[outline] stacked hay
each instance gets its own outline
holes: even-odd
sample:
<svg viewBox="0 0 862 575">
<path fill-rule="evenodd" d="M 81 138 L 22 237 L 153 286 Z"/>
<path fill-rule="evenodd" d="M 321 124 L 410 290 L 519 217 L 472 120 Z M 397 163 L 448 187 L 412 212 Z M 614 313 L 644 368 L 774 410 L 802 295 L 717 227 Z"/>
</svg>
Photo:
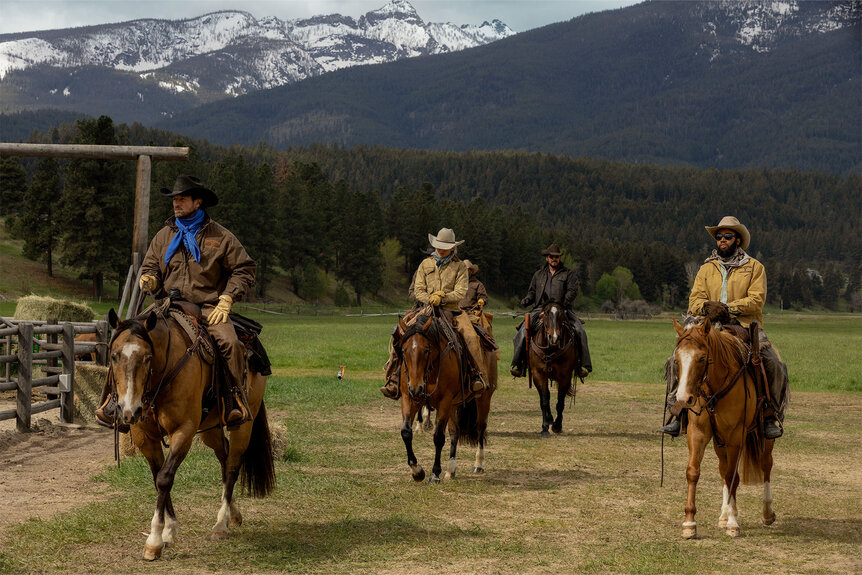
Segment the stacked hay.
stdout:
<svg viewBox="0 0 862 575">
<path fill-rule="evenodd" d="M 75 363 L 75 395 L 74 399 L 75 417 L 75 423 L 86 425 L 96 425 L 94 411 L 99 407 L 102 390 L 107 377 L 108 367 L 98 365 Z"/>
<path fill-rule="evenodd" d="M 60 300 L 49 297 L 30 295 L 18 299 L 14 319 L 35 321 L 53 319 L 63 322 L 88 322 L 94 319 L 94 312 L 88 305 L 67 300 Z"/>
</svg>

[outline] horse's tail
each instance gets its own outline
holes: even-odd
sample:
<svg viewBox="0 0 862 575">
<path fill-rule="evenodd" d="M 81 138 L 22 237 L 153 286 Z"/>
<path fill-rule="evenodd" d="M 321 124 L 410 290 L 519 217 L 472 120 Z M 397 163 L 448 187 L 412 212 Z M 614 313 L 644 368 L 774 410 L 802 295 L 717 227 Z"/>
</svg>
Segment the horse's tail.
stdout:
<svg viewBox="0 0 862 575">
<path fill-rule="evenodd" d="M 746 434 L 741 456 L 741 479 L 744 484 L 761 484 L 764 478 L 761 458 L 764 456 L 764 447 L 758 429 L 755 428 Z"/>
<path fill-rule="evenodd" d="M 485 440 L 484 431 L 480 434 L 478 427 L 478 406 L 475 397 L 468 402 L 461 405 L 458 409 L 458 441 L 466 444 L 472 446 L 478 445 L 480 440 Z"/>
<path fill-rule="evenodd" d="M 242 457 L 240 468 L 240 484 L 250 497 L 260 498 L 266 496 L 275 488 L 276 483 L 272 449 L 271 435 L 268 423 L 265 406 L 262 400 L 258 413 L 254 420 L 248 446 Z"/>
</svg>

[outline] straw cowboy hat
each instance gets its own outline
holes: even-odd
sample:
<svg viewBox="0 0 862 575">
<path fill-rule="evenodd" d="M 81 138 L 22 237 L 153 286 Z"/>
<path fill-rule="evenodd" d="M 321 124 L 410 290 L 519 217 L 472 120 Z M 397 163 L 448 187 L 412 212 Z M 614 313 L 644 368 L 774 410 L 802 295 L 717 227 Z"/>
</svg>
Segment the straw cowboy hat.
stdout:
<svg viewBox="0 0 862 575">
<path fill-rule="evenodd" d="M 447 228 L 441 228 L 436 236 L 429 233 L 428 236 L 429 242 L 434 248 L 445 249 L 451 249 L 464 243 L 464 240 L 456 241 L 454 230 Z"/>
<path fill-rule="evenodd" d="M 724 216 L 716 226 L 704 226 L 710 235 L 714 239 L 716 231 L 720 229 L 728 229 L 733 230 L 742 240 L 741 247 L 744 251 L 749 246 L 750 240 L 750 234 L 748 230 L 736 217 L 730 216 Z"/>
<path fill-rule="evenodd" d="M 463 262 L 467 268 L 469 272 L 474 274 L 478 272 L 479 268 L 479 266 L 475 264 L 473 264 L 470 260 L 466 259 Z"/>
<path fill-rule="evenodd" d="M 167 197 L 173 197 L 179 195 L 189 195 L 201 197 L 203 200 L 202 206 L 206 207 L 218 205 L 218 199 L 215 193 L 204 185 L 202 181 L 194 176 L 186 175 L 179 175 L 176 180 L 172 190 L 165 188 L 161 188 L 161 193 Z"/>
<path fill-rule="evenodd" d="M 541 251 L 541 255 L 546 256 L 550 255 L 553 256 L 560 256 L 561 252 L 559 247 L 557 243 L 553 243 L 547 248 Z"/>
</svg>

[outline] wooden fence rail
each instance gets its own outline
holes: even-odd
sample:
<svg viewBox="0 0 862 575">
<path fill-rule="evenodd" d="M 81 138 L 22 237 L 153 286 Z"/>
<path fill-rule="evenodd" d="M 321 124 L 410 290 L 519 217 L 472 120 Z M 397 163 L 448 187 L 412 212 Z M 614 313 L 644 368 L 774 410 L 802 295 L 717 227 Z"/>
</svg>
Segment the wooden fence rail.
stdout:
<svg viewBox="0 0 862 575">
<path fill-rule="evenodd" d="M 109 328 L 106 321 L 89 322 L 25 321 L 0 317 L 0 337 L 5 338 L 5 354 L 0 355 L 0 364 L 5 364 L 5 377 L 0 380 L 0 391 L 16 390 L 16 408 L 0 410 L 0 421 L 15 418 L 17 431 L 30 431 L 32 414 L 60 408 L 60 422 L 72 423 L 74 416 L 74 372 L 76 356 L 84 354 L 95 354 L 97 364 L 106 365 Z M 79 342 L 74 339 L 81 334 L 96 334 L 97 342 Z M 33 403 L 33 389 L 38 389 L 48 397 L 46 401 Z M 42 377 L 34 377 L 35 367 L 40 367 L 46 375 Z M 11 368 L 17 364 L 17 377 L 12 377 Z M 17 347 L 17 353 L 12 353 L 13 347 Z"/>
</svg>

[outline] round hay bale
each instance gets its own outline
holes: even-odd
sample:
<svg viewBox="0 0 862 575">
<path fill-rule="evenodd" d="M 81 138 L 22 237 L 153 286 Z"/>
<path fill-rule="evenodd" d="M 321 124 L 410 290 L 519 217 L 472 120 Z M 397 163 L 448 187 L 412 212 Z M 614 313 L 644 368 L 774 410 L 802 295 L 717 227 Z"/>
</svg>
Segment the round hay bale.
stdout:
<svg viewBox="0 0 862 575">
<path fill-rule="evenodd" d="M 121 454 L 128 457 L 137 456 L 137 449 L 131 438 L 131 433 L 119 433 L 120 450 Z"/>
<path fill-rule="evenodd" d="M 279 461 L 283 460 L 284 456 L 287 451 L 288 443 L 286 426 L 283 423 L 275 422 L 271 419 L 269 419 L 273 457 L 274 461 Z"/>
<path fill-rule="evenodd" d="M 14 316 L 18 320 L 45 321 L 52 319 L 68 322 L 88 322 L 93 320 L 95 315 L 92 309 L 86 304 L 65 300 L 60 300 L 49 297 L 30 295 L 18 299 Z"/>
<path fill-rule="evenodd" d="M 94 411 L 100 406 L 101 393 L 107 377 L 108 368 L 104 366 L 75 363 L 75 394 L 74 399 L 75 409 L 74 422 L 83 425 L 95 425 Z"/>
</svg>

